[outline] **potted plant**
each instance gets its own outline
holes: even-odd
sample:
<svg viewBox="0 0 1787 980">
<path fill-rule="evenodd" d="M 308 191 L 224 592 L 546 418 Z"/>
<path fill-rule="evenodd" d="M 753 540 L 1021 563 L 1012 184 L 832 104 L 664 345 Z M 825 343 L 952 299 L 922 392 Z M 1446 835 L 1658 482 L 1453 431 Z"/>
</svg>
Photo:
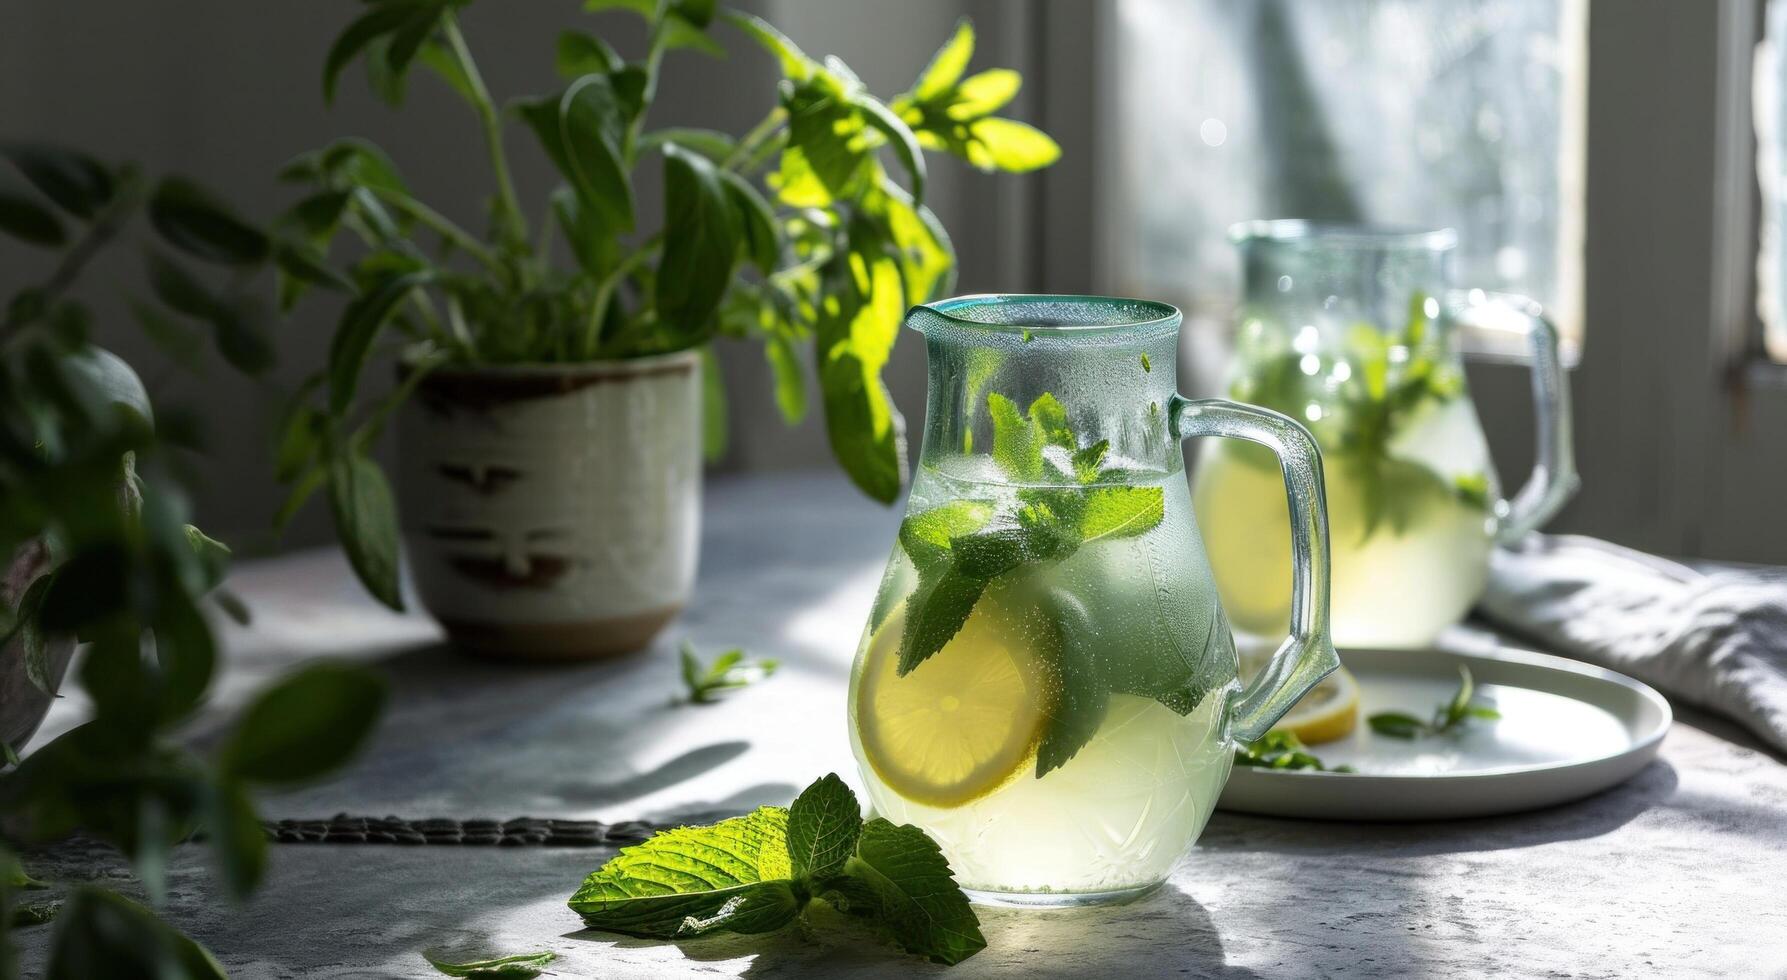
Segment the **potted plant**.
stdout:
<svg viewBox="0 0 1787 980">
<path fill-rule="evenodd" d="M 442 78 L 474 111 L 495 182 L 487 234 L 465 230 L 414 196 L 389 158 L 371 143 L 348 139 L 297 158 L 283 174 L 310 189 L 285 218 L 321 251 L 343 235 L 360 240 L 360 256 L 330 283 L 353 294 L 336 328 L 327 364 L 299 394 L 280 442 L 278 475 L 294 487 L 280 518 L 326 488 L 338 534 L 361 581 L 381 602 L 399 609 L 399 529 L 421 600 L 456 642 L 479 651 L 516 656 L 599 656 L 643 647 L 687 600 L 695 569 L 703 419 L 710 450 L 723 438 L 723 406 L 711 343 L 721 337 L 760 342 L 774 371 L 776 404 L 791 423 L 808 411 L 800 347 L 811 345 L 829 443 L 840 464 L 866 494 L 891 504 L 905 474 L 903 423 L 879 379 L 905 308 L 947 287 L 955 262 L 945 230 L 923 203 L 926 149 L 948 151 L 985 170 L 1023 171 L 1049 165 L 1060 153 L 1050 138 L 1026 124 L 992 115 L 1018 92 L 1019 75 L 1001 68 L 964 77 L 974 33 L 964 20 L 906 94 L 881 102 L 838 59 L 813 60 L 763 20 L 696 0 L 589 0 L 585 9 L 624 8 L 644 16 L 650 36 L 643 59 L 627 62 L 599 37 L 571 30 L 557 39 L 561 91 L 500 106 L 487 89 L 457 21 L 458 0 L 375 0 L 340 36 L 326 57 L 325 98 L 347 65 L 362 59 L 375 89 L 395 104 L 416 65 Z M 784 75 L 767 116 L 743 136 L 647 123 L 667 52 L 720 50 L 708 31 L 722 20 L 774 54 Z M 511 181 L 502 134 L 510 123 L 527 127 L 563 178 L 535 225 Z M 664 221 L 654 229 L 641 225 L 633 175 L 645 166 L 662 168 Z M 398 501 L 367 449 L 395 415 L 400 432 Z M 365 364 L 381 344 L 400 354 L 396 385 L 366 382 Z M 280 291 L 289 305 L 305 282 L 293 277 Z"/>
</svg>

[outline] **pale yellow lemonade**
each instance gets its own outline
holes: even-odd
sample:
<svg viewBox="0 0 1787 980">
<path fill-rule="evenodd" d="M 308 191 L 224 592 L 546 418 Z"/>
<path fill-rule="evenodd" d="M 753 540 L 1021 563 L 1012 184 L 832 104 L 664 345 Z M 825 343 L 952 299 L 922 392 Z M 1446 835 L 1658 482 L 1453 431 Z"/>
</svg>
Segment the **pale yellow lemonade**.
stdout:
<svg viewBox="0 0 1787 980">
<path fill-rule="evenodd" d="M 893 821 L 921 826 L 939 843 L 959 883 L 980 900 L 1047 903 L 1051 895 L 1107 896 L 1152 886 L 1162 880 L 1200 834 L 1228 775 L 1234 749 L 1225 737 L 1227 704 L 1235 676 L 1233 645 L 1209 581 L 1183 474 L 1126 471 L 1123 486 L 1159 487 L 1162 514 L 1145 533 L 1088 540 L 1061 561 L 1021 566 L 991 581 L 953 638 L 903 677 L 898 671 L 903 630 L 919 577 L 907 552 L 897 545 L 852 675 L 850 735 L 876 813 Z M 1018 507 L 1021 488 L 999 478 L 986 456 L 950 460 L 953 478 L 922 466 L 912 489 L 909 516 L 959 501 L 985 501 L 1002 514 Z M 1095 651 L 1100 690 L 1110 689 L 1095 729 L 1064 763 L 1040 765 L 1058 728 L 1071 727 L 1076 688 L 1065 672 L 1063 635 L 1078 637 L 1072 649 Z"/>
<path fill-rule="evenodd" d="M 1331 625 L 1334 644 L 1341 647 L 1409 647 L 1422 645 L 1465 614 L 1483 591 L 1496 526 L 1486 502 L 1494 488 L 1483 481 L 1472 493 L 1458 488 L 1493 478 L 1488 452 L 1469 399 L 1427 400 L 1400 420 L 1386 450 L 1390 460 L 1411 464 L 1396 470 L 1400 478 L 1368 485 L 1348 455 L 1323 446 L 1332 565 Z M 1287 502 L 1276 459 L 1252 446 L 1214 439 L 1202 449 L 1193 482 L 1193 497 L 1225 610 L 1243 639 L 1282 637 L 1288 624 L 1291 575 Z"/>
</svg>

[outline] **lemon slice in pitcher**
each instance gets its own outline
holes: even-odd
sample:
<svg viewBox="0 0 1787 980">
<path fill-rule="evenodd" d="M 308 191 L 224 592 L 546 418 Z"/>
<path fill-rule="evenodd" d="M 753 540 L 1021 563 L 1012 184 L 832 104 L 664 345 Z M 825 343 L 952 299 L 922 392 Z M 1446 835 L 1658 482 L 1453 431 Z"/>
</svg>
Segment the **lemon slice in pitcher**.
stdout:
<svg viewBox="0 0 1787 980">
<path fill-rule="evenodd" d="M 902 678 L 896 674 L 905 619 L 904 607 L 890 615 L 872 639 L 861 669 L 855 719 L 863 755 L 885 786 L 909 800 L 939 807 L 959 807 L 993 791 L 1032 766 L 1048 707 L 1049 667 L 1014 618 L 989 597 L 979 602 L 958 634 L 943 648 Z"/>
</svg>

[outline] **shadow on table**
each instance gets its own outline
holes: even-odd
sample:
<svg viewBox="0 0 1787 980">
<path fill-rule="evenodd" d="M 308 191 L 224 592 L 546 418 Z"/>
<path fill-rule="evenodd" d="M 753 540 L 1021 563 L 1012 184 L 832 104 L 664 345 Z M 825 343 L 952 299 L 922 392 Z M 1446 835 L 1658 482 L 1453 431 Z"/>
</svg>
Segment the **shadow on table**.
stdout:
<svg viewBox="0 0 1787 980">
<path fill-rule="evenodd" d="M 1592 838 L 1612 832 L 1637 817 L 1672 800 L 1679 782 L 1675 768 L 1659 758 L 1621 785 L 1583 800 L 1537 810 L 1489 817 L 1431 822 L 1355 822 L 1299 820 L 1218 811 L 1198 841 L 1198 848 L 1218 851 L 1329 854 L 1340 852 L 1401 857 L 1529 847 L 1565 840 Z"/>
<path fill-rule="evenodd" d="M 1207 911 L 1196 900 L 1169 886 L 1128 905 L 1075 909 L 1029 910 L 976 907 L 988 948 L 953 968 L 905 956 L 864 923 L 816 904 L 808 911 L 808 928 L 788 928 L 762 937 L 719 934 L 674 943 L 688 960 L 705 963 L 749 960 L 738 976 L 943 976 L 964 980 L 974 976 L 1021 974 L 1026 977 L 1163 976 L 1254 978 L 1253 970 L 1227 965 L 1221 939 Z M 565 934 L 565 938 L 639 948 L 662 945 L 656 941 L 627 938 L 588 929 Z"/>
</svg>

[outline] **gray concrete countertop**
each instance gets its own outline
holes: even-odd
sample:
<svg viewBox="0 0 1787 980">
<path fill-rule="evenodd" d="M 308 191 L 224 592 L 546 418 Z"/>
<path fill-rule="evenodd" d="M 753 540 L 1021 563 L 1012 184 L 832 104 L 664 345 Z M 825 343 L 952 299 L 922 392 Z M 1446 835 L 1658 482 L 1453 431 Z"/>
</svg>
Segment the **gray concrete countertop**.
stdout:
<svg viewBox="0 0 1787 980">
<path fill-rule="evenodd" d="M 321 550 L 238 565 L 231 584 L 255 609 L 252 628 L 228 628 L 229 664 L 214 702 L 194 728 L 198 745 L 265 679 L 306 658 L 327 655 L 373 663 L 393 681 L 393 701 L 372 746 L 354 765 L 322 784 L 261 799 L 265 818 L 352 814 L 677 820 L 789 801 L 802 785 L 830 770 L 857 782 L 844 728 L 846 675 L 898 516 L 864 500 L 834 475 L 721 479 L 709 486 L 700 579 L 693 606 L 650 651 L 608 663 L 557 667 L 485 663 L 447 650 L 426 618 L 387 613 L 362 596 L 338 553 Z M 1166 887 L 1131 906 L 1077 911 L 980 910 L 989 948 L 946 974 L 953 978 L 1087 976 L 1787 976 L 1787 765 L 1723 721 L 1682 711 L 1656 762 L 1627 784 L 1578 804 L 1501 818 L 1403 826 L 1304 822 L 1219 813 Z M 474 942 L 508 953 L 555 949 L 557 977 L 918 976 L 947 971 L 875 946 L 848 929 L 657 944 L 586 932 L 563 902 L 609 849 L 275 845 L 266 886 L 244 907 L 223 898 L 200 847 L 182 847 L 171 870 L 168 916 L 213 950 L 235 977 L 435 977 L 418 950 Z M 715 706 L 679 705 L 675 647 L 686 639 L 708 654 L 735 645 L 784 660 L 780 674 Z M 115 856 L 68 844 L 35 857 L 33 871 L 60 880 L 125 876 Z M 36 744 L 81 721 L 86 706 L 74 695 L 57 704 Z M 41 966 L 50 929 L 19 933 L 27 976 Z"/>
</svg>

